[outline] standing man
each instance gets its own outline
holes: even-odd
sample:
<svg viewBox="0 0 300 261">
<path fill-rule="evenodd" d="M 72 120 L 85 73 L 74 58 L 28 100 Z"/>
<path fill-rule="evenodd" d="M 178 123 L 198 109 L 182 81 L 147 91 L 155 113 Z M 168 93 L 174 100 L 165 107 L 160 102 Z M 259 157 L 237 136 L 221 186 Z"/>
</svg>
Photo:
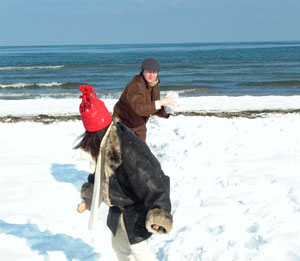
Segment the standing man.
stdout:
<svg viewBox="0 0 300 261">
<path fill-rule="evenodd" d="M 158 74 L 160 70 L 160 65 L 154 58 L 146 58 L 141 65 L 141 71 L 139 75 L 134 76 L 132 80 L 126 86 L 119 100 L 114 107 L 114 116 L 118 118 L 138 136 L 145 141 L 147 129 L 146 124 L 151 114 L 152 115 L 156 115 L 164 118 L 168 118 L 170 114 L 165 113 L 164 105 L 173 105 L 177 102 L 175 96 L 170 96 L 160 100 L 160 91 Z"/>
</svg>

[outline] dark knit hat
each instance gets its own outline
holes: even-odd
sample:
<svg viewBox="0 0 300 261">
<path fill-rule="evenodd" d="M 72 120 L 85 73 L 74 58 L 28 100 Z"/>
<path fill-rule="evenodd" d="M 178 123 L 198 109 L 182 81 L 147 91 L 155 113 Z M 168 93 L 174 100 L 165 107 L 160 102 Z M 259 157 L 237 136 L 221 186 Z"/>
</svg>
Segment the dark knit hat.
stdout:
<svg viewBox="0 0 300 261">
<path fill-rule="evenodd" d="M 151 58 L 148 58 L 144 60 L 141 65 L 141 70 L 155 71 L 159 72 L 160 70 L 160 65 L 155 59 Z"/>
</svg>

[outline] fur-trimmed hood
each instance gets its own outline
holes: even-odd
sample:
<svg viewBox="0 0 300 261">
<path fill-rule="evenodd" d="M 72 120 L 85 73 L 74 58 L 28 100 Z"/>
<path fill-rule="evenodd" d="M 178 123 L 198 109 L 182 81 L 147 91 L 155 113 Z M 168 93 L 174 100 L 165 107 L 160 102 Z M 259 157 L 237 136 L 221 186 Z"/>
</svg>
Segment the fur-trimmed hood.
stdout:
<svg viewBox="0 0 300 261">
<path fill-rule="evenodd" d="M 106 143 L 104 148 L 105 152 L 105 169 L 109 176 L 113 174 L 117 168 L 121 165 L 122 161 L 121 154 L 121 147 L 119 138 L 117 134 L 117 128 L 116 123 L 119 122 L 118 119 L 114 119 L 110 131 L 109 136 Z"/>
<path fill-rule="evenodd" d="M 107 139 L 102 151 L 104 159 L 104 173 L 100 174 L 103 180 L 103 192 L 105 202 L 110 206 L 112 206 L 109 196 L 109 180 L 111 176 L 115 174 L 116 169 L 122 164 L 121 149 L 120 141 L 118 136 L 117 133 L 117 128 L 116 124 L 117 120 L 114 120 L 111 126 L 110 131 L 108 134 L 108 139 Z"/>
</svg>

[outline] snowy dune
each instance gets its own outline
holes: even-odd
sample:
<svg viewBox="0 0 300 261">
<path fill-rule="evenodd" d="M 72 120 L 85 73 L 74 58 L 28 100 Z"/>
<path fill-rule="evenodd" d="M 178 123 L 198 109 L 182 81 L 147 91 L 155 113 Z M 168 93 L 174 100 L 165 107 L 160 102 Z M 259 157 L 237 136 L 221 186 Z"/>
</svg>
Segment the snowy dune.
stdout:
<svg viewBox="0 0 300 261">
<path fill-rule="evenodd" d="M 182 112 L 204 111 L 209 112 L 239 111 L 254 110 L 263 110 L 267 109 L 272 110 L 277 110 L 300 109 L 300 96 L 239 96 L 235 97 L 221 96 L 204 96 L 202 97 L 180 97 L 179 102 L 178 110 Z M 56 99 L 45 98 L 41 99 L 27 99 L 15 101 L 16 100 L 0 100 L 1 111 L 0 112 L 0 117 L 11 115 L 15 116 L 36 115 L 42 114 L 61 115 L 78 114 L 78 108 L 81 101 L 80 99 Z M 109 111 L 112 111 L 113 107 L 117 100 L 115 99 L 103 99 Z"/>
<path fill-rule="evenodd" d="M 300 127 L 299 114 L 293 114 L 267 114 L 257 119 L 237 118 L 229 119 L 213 117 L 189 117 L 181 115 L 168 119 L 152 118 L 148 124 L 148 144 L 161 163 L 164 171 L 171 179 L 171 195 L 174 219 L 174 227 L 170 234 L 162 236 L 154 236 L 148 241 L 159 260 L 218 260 L 222 261 L 241 260 L 300 261 L 300 255 Z M 88 230 L 87 225 L 89 213 L 78 214 L 75 209 L 80 199 L 79 191 L 88 174 L 85 170 L 85 162 L 78 162 L 78 151 L 72 150 L 77 138 L 84 130 L 81 121 L 71 121 L 48 124 L 25 122 L 13 123 L 0 123 L 1 132 L 0 139 L 0 169 L 1 173 L 0 192 L 2 203 L 0 214 L 0 260 L 117 260 L 110 244 L 110 232 L 105 224 L 107 208 L 102 204 L 98 228 L 93 231 Z M 300 96 L 282 97 L 249 97 L 216 97 L 180 98 L 180 111 L 215 111 L 273 109 L 300 109 Z M 40 100 L 8 101 L 0 101 L 1 115 L 72 114 L 77 112 L 79 100 L 46 100 L 39 104 Z M 115 101 L 109 100 L 106 104 L 110 110 Z"/>
</svg>

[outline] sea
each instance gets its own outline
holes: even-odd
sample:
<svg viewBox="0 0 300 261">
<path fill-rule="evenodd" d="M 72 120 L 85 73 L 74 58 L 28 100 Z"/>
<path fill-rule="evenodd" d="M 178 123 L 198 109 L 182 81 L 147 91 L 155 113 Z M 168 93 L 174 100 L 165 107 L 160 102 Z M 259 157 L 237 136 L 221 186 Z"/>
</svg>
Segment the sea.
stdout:
<svg viewBox="0 0 300 261">
<path fill-rule="evenodd" d="M 199 43 L 133 44 L 77 45 L 43 46 L 0 46 L 0 100 L 10 100 L 52 98 L 57 99 L 74 98 L 79 96 L 79 86 L 85 84 L 91 84 L 100 98 L 118 98 L 126 85 L 134 76 L 140 73 L 140 65 L 145 58 L 152 57 L 158 60 L 161 65 L 161 70 L 159 74 L 161 90 L 162 93 L 172 91 L 178 92 L 182 96 L 190 97 L 207 96 L 265 96 L 272 95 L 285 96 L 300 95 L 300 41 L 293 41 L 289 42 L 256 42 L 234 43 Z"/>
</svg>

